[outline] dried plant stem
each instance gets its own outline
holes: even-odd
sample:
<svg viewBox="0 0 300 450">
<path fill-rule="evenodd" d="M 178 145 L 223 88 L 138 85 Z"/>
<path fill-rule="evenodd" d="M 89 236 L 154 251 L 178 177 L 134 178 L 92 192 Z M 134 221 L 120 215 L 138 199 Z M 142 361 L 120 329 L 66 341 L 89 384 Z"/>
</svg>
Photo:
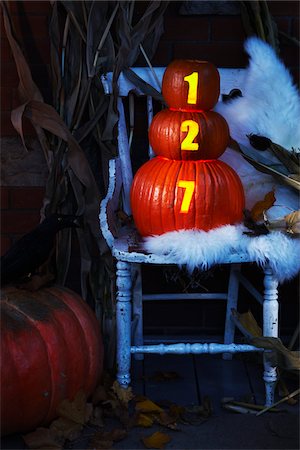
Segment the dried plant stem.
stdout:
<svg viewBox="0 0 300 450">
<path fill-rule="evenodd" d="M 86 38 L 73 12 L 71 10 L 70 13 L 69 11 L 70 17 L 73 23 L 80 35 L 85 44 L 86 44 Z"/>
<path fill-rule="evenodd" d="M 279 31 L 279 34 L 299 47 L 300 47 L 300 41 L 296 38 L 292 36 L 291 36 L 286 33 L 282 31 Z"/>
<path fill-rule="evenodd" d="M 119 3 L 117 3 L 111 16 L 104 31 L 96 51 L 95 56 L 93 63 L 93 67 L 96 68 L 97 62 L 99 55 L 99 53 L 106 39 L 109 32 L 114 19 L 116 14 L 119 7 Z"/>
<path fill-rule="evenodd" d="M 158 78 L 150 61 L 141 43 L 139 46 L 141 51 L 155 79 L 157 84 L 160 88 L 161 91 L 161 84 Z"/>
<path fill-rule="evenodd" d="M 293 392 L 280 400 L 276 402 L 272 405 L 265 408 L 261 411 L 256 414 L 256 416 L 259 416 L 263 414 L 271 409 L 276 406 L 294 397 L 300 393 L 300 388 L 299 388 Z"/>
</svg>

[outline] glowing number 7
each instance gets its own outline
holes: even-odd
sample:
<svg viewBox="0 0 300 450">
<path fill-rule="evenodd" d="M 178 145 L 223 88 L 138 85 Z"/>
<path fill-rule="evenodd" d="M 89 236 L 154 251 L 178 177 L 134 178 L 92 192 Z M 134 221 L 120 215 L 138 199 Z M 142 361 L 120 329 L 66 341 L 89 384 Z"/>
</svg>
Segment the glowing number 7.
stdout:
<svg viewBox="0 0 300 450">
<path fill-rule="evenodd" d="M 184 76 L 184 81 L 188 82 L 189 86 L 188 92 L 188 96 L 187 103 L 190 104 L 196 104 L 197 102 L 197 97 L 198 77 L 198 72 L 192 72 L 191 74 L 185 77 Z"/>
<path fill-rule="evenodd" d="M 181 206 L 180 213 L 188 213 L 192 197 L 194 192 L 195 186 L 195 181 L 178 180 L 177 186 L 185 189 L 185 190 Z"/>
</svg>

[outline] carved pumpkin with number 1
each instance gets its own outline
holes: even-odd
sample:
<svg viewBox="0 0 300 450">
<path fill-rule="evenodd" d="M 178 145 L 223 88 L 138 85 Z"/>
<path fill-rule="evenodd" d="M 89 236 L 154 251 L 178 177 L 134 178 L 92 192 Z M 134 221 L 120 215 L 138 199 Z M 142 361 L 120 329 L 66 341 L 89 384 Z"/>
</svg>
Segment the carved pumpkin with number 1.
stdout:
<svg viewBox="0 0 300 450">
<path fill-rule="evenodd" d="M 217 68 L 211 63 L 207 61 L 193 60 L 175 60 L 169 64 L 164 73 L 162 83 L 162 94 L 169 108 L 177 110 L 190 111 L 210 110 L 214 107 L 218 100 L 220 92 L 220 77 Z"/>
</svg>

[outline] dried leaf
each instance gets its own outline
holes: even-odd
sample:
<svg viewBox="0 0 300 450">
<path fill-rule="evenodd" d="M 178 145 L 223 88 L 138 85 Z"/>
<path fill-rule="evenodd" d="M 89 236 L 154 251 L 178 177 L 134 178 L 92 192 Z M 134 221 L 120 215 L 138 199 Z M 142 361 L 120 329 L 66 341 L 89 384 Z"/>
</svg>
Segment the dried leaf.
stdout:
<svg viewBox="0 0 300 450">
<path fill-rule="evenodd" d="M 251 336 L 255 337 L 259 337 L 262 336 L 262 330 L 259 326 L 251 311 L 249 310 L 245 313 L 241 314 L 237 312 L 235 312 L 235 314 L 237 318 L 243 327 L 249 332 Z"/>
<path fill-rule="evenodd" d="M 296 236 L 300 234 L 300 210 L 296 211 L 294 211 L 291 213 L 279 219 L 276 219 L 272 220 L 268 218 L 267 214 L 264 214 L 264 220 L 265 224 L 268 229 L 269 230 L 286 232 L 292 235 L 296 235 Z"/>
<path fill-rule="evenodd" d="M 163 411 L 163 409 L 159 407 L 159 406 L 150 400 L 148 399 L 145 400 L 141 402 L 137 402 L 135 408 L 138 411 L 145 413 L 159 413 Z"/>
<path fill-rule="evenodd" d="M 157 371 L 151 378 L 151 380 L 158 382 L 176 380 L 181 379 L 180 375 L 176 372 L 167 372 Z"/>
<path fill-rule="evenodd" d="M 108 395 L 107 390 L 104 385 L 98 385 L 93 394 L 92 398 L 92 402 L 95 406 L 96 405 L 105 401 L 108 399 Z"/>
<path fill-rule="evenodd" d="M 76 423 L 72 420 L 63 417 L 59 417 L 61 418 L 54 420 L 51 424 L 49 428 L 54 434 L 60 438 L 63 438 L 64 440 L 69 439 L 67 440 L 73 441 L 78 438 L 82 429 L 83 428 L 81 424 Z"/>
<path fill-rule="evenodd" d="M 255 222 L 263 218 L 263 213 L 271 207 L 273 206 L 276 200 L 274 190 L 272 190 L 266 194 L 263 200 L 259 201 L 252 207 L 251 212 L 251 216 Z"/>
<path fill-rule="evenodd" d="M 175 418 L 167 412 L 165 411 L 163 411 L 158 414 L 155 415 L 155 421 L 161 425 L 171 429 L 176 430 L 177 428 L 177 424 Z"/>
<path fill-rule="evenodd" d="M 93 410 L 89 423 L 98 427 L 103 427 L 104 425 L 103 416 L 103 412 L 102 408 L 98 407 L 94 407 Z"/>
<path fill-rule="evenodd" d="M 269 350 L 273 350 L 275 352 L 268 353 L 266 354 L 271 361 L 274 367 L 278 366 L 279 367 L 286 370 L 300 370 L 300 355 L 299 351 L 294 351 L 290 350 L 284 346 L 282 342 L 279 338 L 271 337 L 254 337 L 250 342 L 255 346 Z"/>
<path fill-rule="evenodd" d="M 22 104 L 29 100 L 33 100 L 44 101 L 41 93 L 37 86 L 33 81 L 29 67 L 25 59 L 20 47 L 12 34 L 12 30 L 10 20 L 8 13 L 7 7 L 5 2 L 1 2 L 3 13 L 4 26 L 11 48 L 16 65 L 17 70 L 19 79 L 19 84 L 18 89 Z"/>
<path fill-rule="evenodd" d="M 126 389 L 120 386 L 120 385 L 117 380 L 113 383 L 112 389 L 115 394 L 122 404 L 127 405 L 128 405 L 129 401 L 133 399 L 134 396 L 132 392 L 132 388 L 130 387 L 129 387 Z"/>
<path fill-rule="evenodd" d="M 142 438 L 142 441 L 146 448 L 153 449 L 163 449 L 167 443 L 171 441 L 171 439 L 169 435 L 158 431 L 149 436 Z"/>
<path fill-rule="evenodd" d="M 114 429 L 108 432 L 96 432 L 91 440 L 90 445 L 93 448 L 106 449 L 110 449 L 113 445 L 114 442 L 117 442 L 122 440 L 127 436 L 127 432 L 125 430 L 121 429 Z"/>
<path fill-rule="evenodd" d="M 175 404 L 171 404 L 171 405 L 169 408 L 169 414 L 176 420 L 183 417 L 185 412 L 186 412 L 186 409 L 182 406 Z"/>
<path fill-rule="evenodd" d="M 59 405 L 57 409 L 57 414 L 60 416 L 73 421 L 78 424 L 84 425 L 88 421 L 86 416 L 87 406 L 87 401 L 85 393 L 83 391 L 79 391 L 76 395 L 73 401 L 67 400 L 63 400 Z"/>
<path fill-rule="evenodd" d="M 286 216 L 285 217 L 286 222 L 287 226 L 287 232 L 291 233 L 292 234 L 300 234 L 300 210 L 299 210 L 291 213 Z"/>
<path fill-rule="evenodd" d="M 136 418 L 135 423 L 136 426 L 145 427 L 151 427 L 153 424 L 154 423 L 154 419 L 152 415 L 150 414 L 138 413 Z"/>
<path fill-rule="evenodd" d="M 22 437 L 26 444 L 30 449 L 47 449 L 45 448 L 54 449 L 63 449 L 63 439 L 58 437 L 55 432 L 47 428 L 39 427 L 35 431 L 28 434 L 22 436 Z"/>
<path fill-rule="evenodd" d="M 291 187 L 292 187 L 298 191 L 300 191 L 300 182 L 296 180 L 291 178 L 287 175 L 281 172 L 282 169 L 279 170 L 271 164 L 261 162 L 248 155 L 249 152 L 244 145 L 238 144 L 241 152 L 244 158 L 259 171 L 272 175 L 276 179 Z"/>
</svg>

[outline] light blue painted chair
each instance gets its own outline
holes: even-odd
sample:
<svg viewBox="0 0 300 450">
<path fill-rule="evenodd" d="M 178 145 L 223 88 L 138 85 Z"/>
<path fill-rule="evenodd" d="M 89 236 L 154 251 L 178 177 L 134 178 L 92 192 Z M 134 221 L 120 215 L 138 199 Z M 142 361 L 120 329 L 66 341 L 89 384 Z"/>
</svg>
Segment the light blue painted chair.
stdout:
<svg viewBox="0 0 300 450">
<path fill-rule="evenodd" d="M 127 215 L 131 215 L 129 195 L 133 176 L 130 155 L 130 145 L 131 137 L 126 122 L 123 101 L 129 95 L 144 95 L 147 106 L 148 124 L 150 124 L 153 116 L 152 98 L 145 95 L 121 73 L 119 83 L 118 110 L 119 114 L 118 129 L 118 158 L 111 160 L 109 166 L 109 185 L 107 195 L 101 203 L 100 220 L 101 231 L 116 261 L 117 302 L 116 306 L 117 338 L 117 380 L 124 389 L 130 385 L 131 354 L 140 360 L 145 353 L 168 354 L 166 353 L 183 354 L 223 353 L 224 358 L 230 359 L 234 353 L 259 351 L 263 350 L 250 345 L 233 343 L 236 325 L 232 315 L 232 309 L 237 309 L 239 286 L 240 282 L 262 305 L 263 315 L 263 336 L 278 337 L 278 298 L 277 289 L 278 283 L 269 266 L 264 269 L 264 295 L 260 294 L 241 273 L 241 264 L 253 261 L 245 254 L 234 254 L 229 258 L 220 260 L 218 264 L 230 264 L 230 272 L 227 293 L 191 293 L 146 295 L 142 293 L 141 264 L 166 264 L 165 258 L 159 255 L 146 253 L 134 227 L 127 226 L 117 227 L 116 214 L 120 207 L 120 201 L 122 197 L 122 208 Z M 144 340 L 143 331 L 143 301 L 152 300 L 174 300 L 176 299 L 222 299 L 227 302 L 224 339 L 224 343 L 184 343 L 166 344 L 162 343 L 147 345 Z M 239 88 L 243 69 L 219 69 L 221 81 L 221 94 L 226 94 L 234 88 Z M 276 368 L 271 365 L 268 359 L 264 358 L 264 378 L 266 389 L 266 406 L 274 403 L 274 389 L 276 382 Z M 165 68 L 154 68 L 155 74 L 148 68 L 133 68 L 136 74 L 159 91 L 162 78 Z M 107 95 L 112 94 L 112 74 L 108 73 L 102 80 L 104 90 Z M 153 156 L 152 148 L 149 148 L 149 159 Z M 176 260 L 172 261 L 168 260 L 168 264 L 177 264 Z"/>
</svg>

